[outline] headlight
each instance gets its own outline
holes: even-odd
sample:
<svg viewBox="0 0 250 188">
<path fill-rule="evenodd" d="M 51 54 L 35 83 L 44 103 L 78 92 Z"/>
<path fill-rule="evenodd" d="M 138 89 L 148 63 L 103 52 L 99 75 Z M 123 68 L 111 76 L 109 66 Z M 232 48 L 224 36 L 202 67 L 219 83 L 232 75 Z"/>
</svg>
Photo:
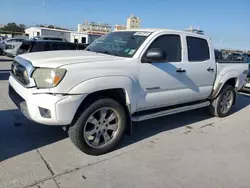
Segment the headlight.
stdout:
<svg viewBox="0 0 250 188">
<path fill-rule="evenodd" d="M 38 88 L 51 88 L 57 86 L 61 81 L 65 75 L 66 74 L 66 70 L 64 69 L 56 69 L 42 68 L 38 68 L 33 72 L 32 77 L 35 81 Z"/>
<path fill-rule="evenodd" d="M 14 49 L 16 47 L 13 45 L 6 45 L 5 49 Z"/>
</svg>

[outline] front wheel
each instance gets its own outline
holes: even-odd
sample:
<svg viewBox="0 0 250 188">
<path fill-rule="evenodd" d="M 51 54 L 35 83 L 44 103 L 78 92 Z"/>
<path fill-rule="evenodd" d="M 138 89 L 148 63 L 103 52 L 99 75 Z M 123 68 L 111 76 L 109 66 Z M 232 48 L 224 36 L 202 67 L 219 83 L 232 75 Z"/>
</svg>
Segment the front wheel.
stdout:
<svg viewBox="0 0 250 188">
<path fill-rule="evenodd" d="M 126 113 L 123 107 L 116 101 L 112 99 L 99 99 L 94 102 L 85 108 L 80 116 L 74 125 L 69 128 L 69 136 L 76 147 L 82 151 L 87 154 L 94 155 L 100 155 L 108 152 L 114 149 L 114 148 L 120 141 L 124 133 L 127 121 Z"/>
<path fill-rule="evenodd" d="M 211 104 L 209 107 L 209 111 L 211 115 L 218 117 L 224 117 L 228 115 L 229 115 L 230 111 L 232 107 L 236 97 L 236 93 L 234 89 L 231 85 L 225 85 L 222 89 L 220 93 L 217 98 L 213 99 Z"/>
</svg>

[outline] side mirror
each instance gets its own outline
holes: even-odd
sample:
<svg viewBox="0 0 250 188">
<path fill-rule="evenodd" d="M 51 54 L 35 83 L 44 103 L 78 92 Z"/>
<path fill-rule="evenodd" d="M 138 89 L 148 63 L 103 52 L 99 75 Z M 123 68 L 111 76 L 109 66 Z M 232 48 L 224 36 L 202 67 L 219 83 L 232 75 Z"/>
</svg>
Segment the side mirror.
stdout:
<svg viewBox="0 0 250 188">
<path fill-rule="evenodd" d="M 162 62 L 166 61 L 166 57 L 167 57 L 165 53 L 165 52 L 158 48 L 153 48 L 149 50 L 148 50 L 145 55 L 143 59 L 143 62 L 148 62 L 146 63 L 155 62 Z"/>
</svg>

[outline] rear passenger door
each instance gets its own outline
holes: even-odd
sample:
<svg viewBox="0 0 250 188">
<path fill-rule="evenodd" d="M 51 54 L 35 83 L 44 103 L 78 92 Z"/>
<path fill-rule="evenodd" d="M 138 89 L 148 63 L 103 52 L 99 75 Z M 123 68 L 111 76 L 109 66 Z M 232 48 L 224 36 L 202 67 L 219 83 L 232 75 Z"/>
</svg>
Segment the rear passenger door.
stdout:
<svg viewBox="0 0 250 188">
<path fill-rule="evenodd" d="M 186 46 L 187 54 L 185 57 L 185 64 L 183 68 L 186 70 L 186 76 L 190 79 L 197 90 L 193 90 L 191 98 L 195 97 L 195 98 L 200 100 L 205 99 L 211 94 L 216 75 L 216 64 L 214 58 L 213 51 L 209 50 L 212 49 L 211 43 L 208 42 L 207 39 L 203 38 L 190 36 L 186 36 Z"/>
</svg>

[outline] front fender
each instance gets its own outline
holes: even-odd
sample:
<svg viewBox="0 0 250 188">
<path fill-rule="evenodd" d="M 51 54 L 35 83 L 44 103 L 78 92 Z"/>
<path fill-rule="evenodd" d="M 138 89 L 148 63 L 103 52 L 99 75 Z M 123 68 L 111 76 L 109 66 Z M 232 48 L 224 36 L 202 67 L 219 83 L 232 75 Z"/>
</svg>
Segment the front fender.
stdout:
<svg viewBox="0 0 250 188">
<path fill-rule="evenodd" d="M 136 111 L 136 103 L 137 105 L 136 98 L 136 92 L 137 94 L 135 82 L 129 77 L 125 76 L 107 76 L 105 77 L 99 77 L 90 79 L 82 82 L 70 89 L 71 90 L 67 93 L 70 94 L 83 94 L 81 93 L 89 94 L 100 91 L 104 90 L 113 89 L 122 89 L 125 91 L 126 95 L 126 102 L 131 112 L 132 113 Z"/>
</svg>

